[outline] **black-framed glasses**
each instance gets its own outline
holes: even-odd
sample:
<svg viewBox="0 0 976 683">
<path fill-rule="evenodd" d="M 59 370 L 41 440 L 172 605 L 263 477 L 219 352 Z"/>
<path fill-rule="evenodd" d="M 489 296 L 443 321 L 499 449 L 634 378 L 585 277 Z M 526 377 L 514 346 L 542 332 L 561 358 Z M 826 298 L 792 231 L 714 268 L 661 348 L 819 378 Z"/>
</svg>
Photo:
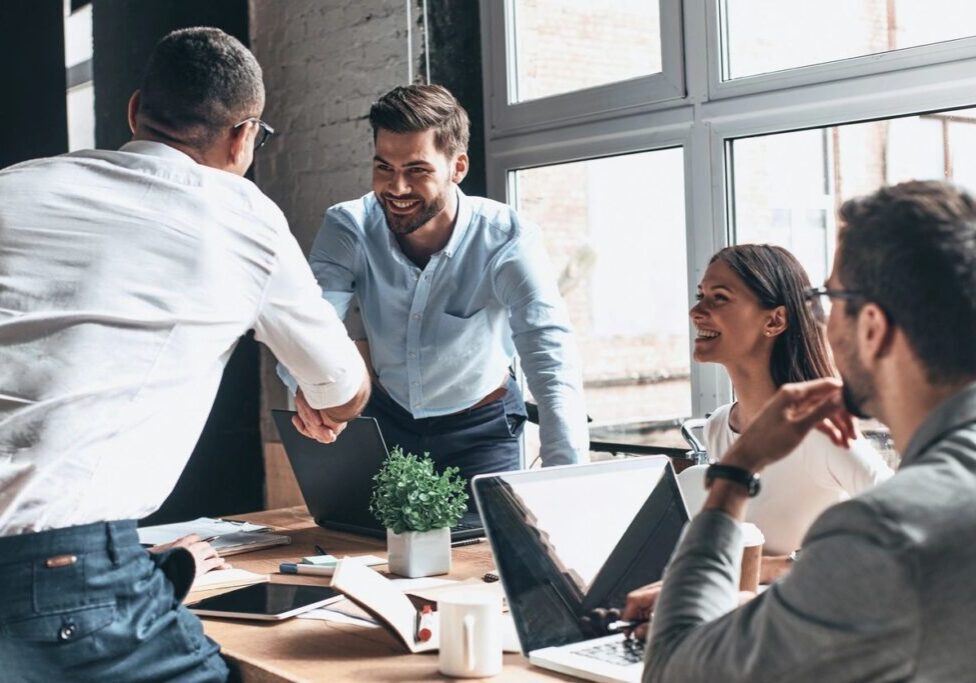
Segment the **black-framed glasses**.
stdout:
<svg viewBox="0 0 976 683">
<path fill-rule="evenodd" d="M 254 149 L 256 150 L 261 148 L 276 131 L 269 125 L 257 117 L 249 117 L 234 125 L 233 128 L 236 129 L 248 123 L 257 123 L 260 128 L 259 134 L 255 139 L 255 144 Z"/>
<path fill-rule="evenodd" d="M 852 300 L 864 298 L 864 293 L 853 290 L 840 290 L 830 289 L 824 286 L 819 287 L 812 287 L 808 288 L 803 291 L 803 297 L 805 301 L 810 302 L 817 300 L 822 297 L 830 299 Z"/>
</svg>

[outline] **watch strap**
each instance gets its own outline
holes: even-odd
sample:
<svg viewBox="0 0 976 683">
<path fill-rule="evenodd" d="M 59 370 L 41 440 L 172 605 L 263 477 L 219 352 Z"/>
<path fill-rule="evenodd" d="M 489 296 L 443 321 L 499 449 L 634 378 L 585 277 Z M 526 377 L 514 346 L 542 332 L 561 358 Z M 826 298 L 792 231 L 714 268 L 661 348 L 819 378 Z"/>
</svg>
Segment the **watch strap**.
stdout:
<svg viewBox="0 0 976 683">
<path fill-rule="evenodd" d="M 756 496 L 760 490 L 760 482 L 759 475 L 742 468 L 730 465 L 717 463 L 709 466 L 706 472 L 706 486 L 710 486 L 714 479 L 724 479 L 745 487 L 750 497 Z"/>
</svg>

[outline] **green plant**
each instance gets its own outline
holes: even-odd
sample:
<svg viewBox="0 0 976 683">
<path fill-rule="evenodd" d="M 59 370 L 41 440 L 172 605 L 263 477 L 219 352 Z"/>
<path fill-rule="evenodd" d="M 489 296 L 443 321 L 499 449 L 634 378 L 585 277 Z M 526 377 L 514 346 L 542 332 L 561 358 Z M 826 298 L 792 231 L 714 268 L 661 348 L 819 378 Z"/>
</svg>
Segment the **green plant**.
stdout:
<svg viewBox="0 0 976 683">
<path fill-rule="evenodd" d="M 422 458 L 410 453 L 405 454 L 397 445 L 373 479 L 375 483 L 370 503 L 370 511 L 383 526 L 398 534 L 407 531 L 426 531 L 456 525 L 465 511 L 468 498 L 464 481 L 459 475 L 458 467 L 448 467 L 439 475 L 434 469 L 434 465 L 427 452 Z"/>
</svg>

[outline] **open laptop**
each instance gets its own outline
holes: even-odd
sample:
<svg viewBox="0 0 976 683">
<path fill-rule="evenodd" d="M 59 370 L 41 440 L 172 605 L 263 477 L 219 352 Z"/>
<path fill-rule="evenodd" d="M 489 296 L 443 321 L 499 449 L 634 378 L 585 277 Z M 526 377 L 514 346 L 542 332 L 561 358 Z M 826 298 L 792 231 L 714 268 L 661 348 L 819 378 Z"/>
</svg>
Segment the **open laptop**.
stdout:
<svg viewBox="0 0 976 683">
<path fill-rule="evenodd" d="M 372 479 L 389 455 L 378 424 L 374 418 L 360 417 L 350 421 L 338 439 L 332 444 L 324 444 L 306 437 L 299 433 L 292 423 L 293 411 L 273 410 L 272 414 L 300 489 L 310 513 L 317 524 L 326 528 L 380 538 L 386 538 L 386 531 L 369 511 L 369 503 L 374 483 Z M 484 530 L 477 513 L 469 511 L 451 531 L 451 543 L 484 537 Z"/>
<path fill-rule="evenodd" d="M 474 491 L 516 627 L 523 652 L 538 666 L 592 681 L 640 681 L 644 648 L 620 634 L 592 639 L 579 621 L 594 608 L 623 607 L 628 592 L 659 579 L 689 518 L 668 457 L 648 456 L 574 466 L 476 476 L 473 481 Z"/>
</svg>

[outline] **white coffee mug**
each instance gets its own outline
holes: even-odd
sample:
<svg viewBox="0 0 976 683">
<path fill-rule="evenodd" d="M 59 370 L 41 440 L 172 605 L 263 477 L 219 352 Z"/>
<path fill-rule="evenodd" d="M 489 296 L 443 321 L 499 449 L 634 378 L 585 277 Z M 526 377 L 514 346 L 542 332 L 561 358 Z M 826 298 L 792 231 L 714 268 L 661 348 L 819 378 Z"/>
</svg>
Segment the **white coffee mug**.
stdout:
<svg viewBox="0 0 976 683">
<path fill-rule="evenodd" d="M 438 600 L 439 628 L 439 670 L 446 675 L 456 677 L 487 677 L 499 674 L 502 668 L 502 649 L 501 599 L 498 594 L 460 589 L 444 593 Z"/>
</svg>

